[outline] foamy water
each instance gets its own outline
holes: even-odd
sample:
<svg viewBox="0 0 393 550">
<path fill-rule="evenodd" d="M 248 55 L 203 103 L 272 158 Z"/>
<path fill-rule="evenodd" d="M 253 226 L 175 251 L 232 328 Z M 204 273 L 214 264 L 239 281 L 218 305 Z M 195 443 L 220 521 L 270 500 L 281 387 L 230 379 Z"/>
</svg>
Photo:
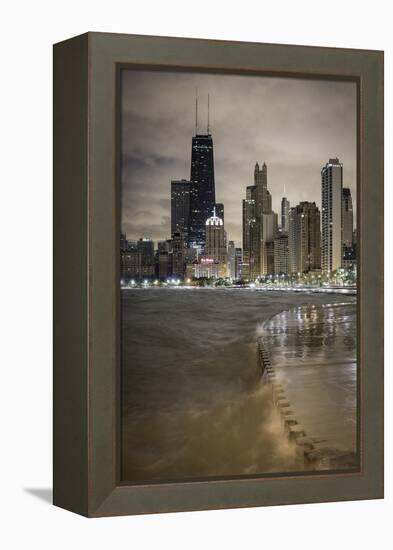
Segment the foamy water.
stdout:
<svg viewBox="0 0 393 550">
<path fill-rule="evenodd" d="M 260 383 L 257 358 L 257 340 L 263 321 L 282 311 L 301 304 L 318 304 L 342 302 L 343 296 L 282 292 L 272 293 L 246 289 L 148 289 L 126 290 L 122 292 L 122 478 L 131 482 L 213 477 L 262 473 L 296 471 L 301 467 L 281 428 L 277 413 L 271 403 L 270 391 Z M 354 304 L 356 298 L 347 296 L 344 300 Z"/>
</svg>

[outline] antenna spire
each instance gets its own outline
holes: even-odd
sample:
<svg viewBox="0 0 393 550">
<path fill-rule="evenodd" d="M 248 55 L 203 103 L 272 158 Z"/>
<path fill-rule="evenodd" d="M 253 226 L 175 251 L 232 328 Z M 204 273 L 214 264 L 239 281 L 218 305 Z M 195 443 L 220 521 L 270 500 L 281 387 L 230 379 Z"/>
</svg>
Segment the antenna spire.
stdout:
<svg viewBox="0 0 393 550">
<path fill-rule="evenodd" d="M 207 117 L 207 134 L 210 134 L 210 94 L 208 94 L 208 100 Z"/>
<path fill-rule="evenodd" d="M 198 132 L 198 90 L 196 87 L 195 92 L 195 136 Z"/>
</svg>

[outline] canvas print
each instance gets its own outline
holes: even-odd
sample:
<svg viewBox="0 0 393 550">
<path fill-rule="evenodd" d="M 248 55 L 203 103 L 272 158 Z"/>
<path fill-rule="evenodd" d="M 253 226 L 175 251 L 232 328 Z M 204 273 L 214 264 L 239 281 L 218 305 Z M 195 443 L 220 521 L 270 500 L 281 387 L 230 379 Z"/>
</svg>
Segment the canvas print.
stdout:
<svg viewBox="0 0 393 550">
<path fill-rule="evenodd" d="M 156 70 L 128 67 L 121 69 L 118 84 L 121 225 L 120 246 L 121 395 L 120 432 L 121 480 L 126 483 L 156 483 L 244 477 L 329 474 L 360 470 L 359 377 L 357 326 L 357 85 L 352 81 Z"/>
</svg>

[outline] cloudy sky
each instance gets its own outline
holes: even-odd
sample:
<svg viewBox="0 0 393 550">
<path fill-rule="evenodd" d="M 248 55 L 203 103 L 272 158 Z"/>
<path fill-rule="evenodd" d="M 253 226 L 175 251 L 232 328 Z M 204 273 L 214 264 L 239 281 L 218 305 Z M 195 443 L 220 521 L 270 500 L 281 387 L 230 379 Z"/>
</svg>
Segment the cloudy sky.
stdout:
<svg viewBox="0 0 393 550">
<path fill-rule="evenodd" d="M 148 236 L 155 241 L 170 238 L 170 179 L 190 178 L 191 139 L 195 131 L 195 91 L 198 90 L 199 106 L 199 133 L 206 132 L 207 110 L 207 94 L 210 93 L 210 127 L 214 142 L 216 200 L 225 204 L 225 225 L 229 239 L 241 247 L 241 202 L 245 195 L 246 186 L 253 184 L 254 162 L 266 162 L 268 169 L 268 187 L 273 197 L 273 209 L 279 213 L 284 189 L 292 207 L 304 200 L 315 201 L 320 208 L 321 196 L 320 169 L 330 158 L 338 156 L 344 167 L 344 186 L 350 187 L 356 208 L 356 88 L 354 83 L 254 76 L 243 76 L 133 70 L 122 70 L 121 108 L 122 188 L 122 227 L 130 240 Z"/>
</svg>

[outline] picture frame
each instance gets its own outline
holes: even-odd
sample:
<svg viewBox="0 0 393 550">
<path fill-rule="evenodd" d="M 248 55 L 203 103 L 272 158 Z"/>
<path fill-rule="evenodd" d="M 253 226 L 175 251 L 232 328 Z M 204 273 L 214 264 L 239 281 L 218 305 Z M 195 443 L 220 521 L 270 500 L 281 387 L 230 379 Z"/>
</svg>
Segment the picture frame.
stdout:
<svg viewBox="0 0 393 550">
<path fill-rule="evenodd" d="M 90 517 L 367 499 L 383 498 L 383 72 L 383 52 L 376 51 L 130 35 L 90 32 L 54 45 L 54 294 L 53 471 L 54 505 Z M 356 82 L 358 93 L 357 179 L 358 249 L 358 328 L 360 448 L 361 466 L 358 472 L 252 477 L 126 485 L 119 482 L 120 313 L 119 306 L 119 150 L 118 76 L 120 68 L 127 66 L 232 74 L 276 76 L 329 80 L 350 80 Z"/>
</svg>

